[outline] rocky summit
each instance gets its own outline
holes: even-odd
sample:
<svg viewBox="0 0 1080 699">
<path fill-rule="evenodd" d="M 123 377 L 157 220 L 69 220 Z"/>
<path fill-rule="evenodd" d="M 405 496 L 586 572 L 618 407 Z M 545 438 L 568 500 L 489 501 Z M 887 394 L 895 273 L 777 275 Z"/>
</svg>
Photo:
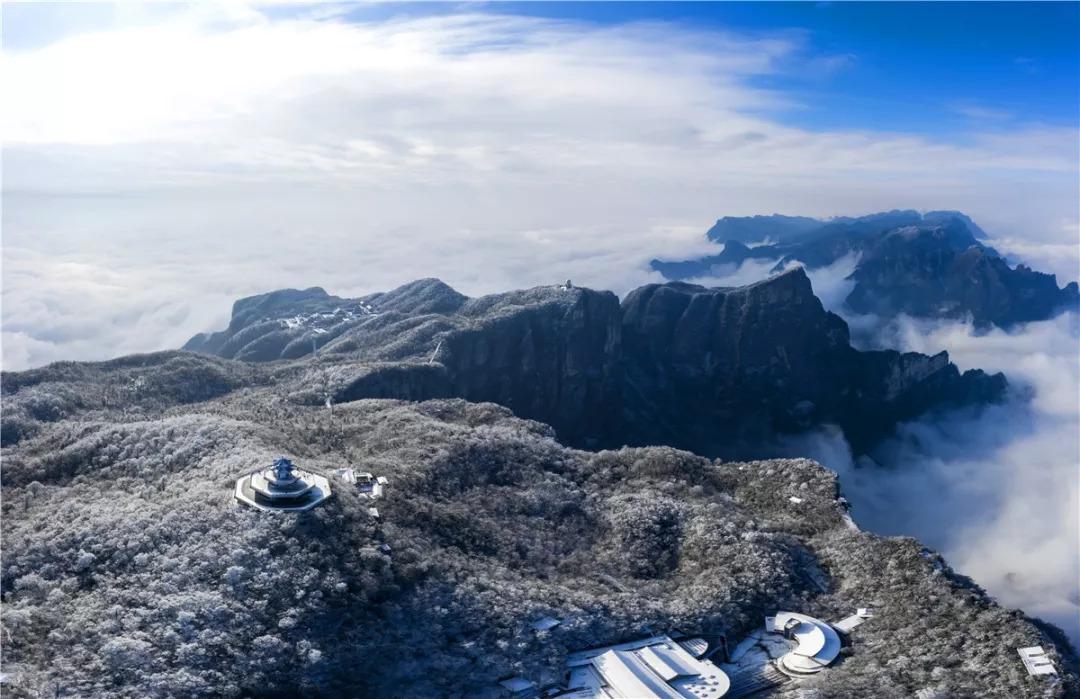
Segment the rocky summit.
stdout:
<svg viewBox="0 0 1080 699">
<path fill-rule="evenodd" d="M 228 330 L 194 337 L 184 348 L 250 360 L 289 360 L 301 355 L 306 359 L 289 367 L 299 375 L 293 399 L 310 404 L 338 403 L 367 398 L 423 399 L 453 397 L 500 403 L 520 416 L 551 424 L 565 442 L 583 447 L 668 444 L 710 455 L 754 456 L 778 434 L 797 432 L 825 423 L 840 424 L 856 449 L 866 448 L 898 422 L 928 411 L 998 400 L 1006 389 L 1005 378 L 975 370 L 960 373 L 944 353 L 934 356 L 888 351 L 860 352 L 851 347 L 845 321 L 822 308 L 803 269 L 795 269 L 760 283 L 736 289 L 711 289 L 677 282 L 638 288 L 621 301 L 612 293 L 568 286 L 544 287 L 468 299 L 436 280 L 421 280 L 387 293 L 351 300 L 327 296 L 323 290 L 281 291 L 238 301 Z"/>
<path fill-rule="evenodd" d="M 858 257 L 849 279 L 855 284 L 843 304 L 849 312 L 893 317 L 900 314 L 933 318 L 970 319 L 978 327 L 1008 327 L 1025 322 L 1048 319 L 1061 311 L 1080 308 L 1080 291 L 1075 281 L 1059 287 L 1054 275 L 1037 272 L 1024 265 L 1011 265 L 983 241 L 987 234 L 965 214 L 951 211 L 928 212 L 892 211 L 856 218 L 843 217 L 827 221 L 779 216 L 720 219 L 706 234 L 709 240 L 724 244 L 722 252 L 694 260 L 680 261 L 652 260 L 652 268 L 671 280 L 694 279 L 733 269 L 750 259 L 774 262 L 774 273 L 798 262 L 813 270 L 830 265 L 848 255 Z"/>
<path fill-rule="evenodd" d="M 806 273 L 798 268 L 765 281 L 736 289 L 712 289 L 680 283 L 647 286 L 631 292 L 623 302 L 624 420 L 631 430 L 652 443 L 673 443 L 702 453 L 755 452 L 755 445 L 768 443 L 775 433 L 795 433 L 827 422 L 840 425 L 856 450 L 866 448 L 898 422 L 930 410 L 984 403 L 1001 397 L 1006 385 L 1002 375 L 989 376 L 975 369 L 960 373 L 944 352 L 934 356 L 890 351 L 861 352 L 851 348 L 846 322 L 826 310 L 812 292 Z"/>
</svg>

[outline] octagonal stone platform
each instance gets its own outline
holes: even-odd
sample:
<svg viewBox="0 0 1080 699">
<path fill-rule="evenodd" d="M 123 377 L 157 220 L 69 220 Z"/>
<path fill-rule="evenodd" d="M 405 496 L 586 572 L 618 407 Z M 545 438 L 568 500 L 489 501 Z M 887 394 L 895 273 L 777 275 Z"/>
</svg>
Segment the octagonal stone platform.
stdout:
<svg viewBox="0 0 1080 699">
<path fill-rule="evenodd" d="M 309 510 L 325 501 L 332 494 L 328 478 L 313 472 L 299 469 L 290 461 L 282 457 L 269 467 L 252 472 L 238 479 L 235 486 L 235 497 L 244 504 L 263 510 L 300 512 Z"/>
</svg>

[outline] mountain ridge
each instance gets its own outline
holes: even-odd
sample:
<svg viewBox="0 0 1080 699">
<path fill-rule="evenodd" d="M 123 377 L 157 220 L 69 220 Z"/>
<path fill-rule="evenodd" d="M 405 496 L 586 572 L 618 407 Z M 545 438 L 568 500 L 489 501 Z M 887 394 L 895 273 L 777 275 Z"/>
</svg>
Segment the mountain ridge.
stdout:
<svg viewBox="0 0 1080 699">
<path fill-rule="evenodd" d="M 3 372 L 3 515 L 6 526 L 0 573 L 5 628 L 4 661 L 16 697 L 45 685 L 86 697 L 247 695 L 498 696 L 498 679 L 523 674 L 541 685 L 562 684 L 567 653 L 660 631 L 723 636 L 735 644 L 777 609 L 790 608 L 831 620 L 870 604 L 876 611 L 842 661 L 817 677 L 815 687 L 836 698 L 926 691 L 953 696 L 1066 698 L 1080 689 L 1076 656 L 1057 628 L 1003 607 L 912 538 L 877 536 L 854 528 L 835 473 L 807 459 L 717 460 L 660 444 L 683 442 L 707 451 L 717 438 L 757 439 L 756 429 L 779 417 L 799 421 L 855 401 L 849 416 L 875 414 L 887 423 L 899 413 L 944 408 L 959 386 L 980 390 L 1005 381 L 977 373 L 960 374 L 946 356 L 854 351 L 844 321 L 823 308 L 801 268 L 746 287 L 714 289 L 683 283 L 647 285 L 620 302 L 612 293 L 559 285 L 464 300 L 429 279 L 388 294 L 398 306 L 332 297 L 323 290 L 265 295 L 239 305 L 242 318 L 217 346 L 245 355 L 237 334 L 262 347 L 261 334 L 286 333 L 274 360 L 253 361 L 175 350 L 93 363 L 63 362 L 24 372 Z M 263 513 L 232 501 L 234 478 L 282 455 L 319 473 L 350 465 L 390 479 L 377 508 L 336 478 L 331 499 L 306 514 Z M 1048 649 L 1061 681 L 1035 686 L 1023 675 L 1013 648 L 1038 644 Z M 609 427 L 654 446 L 579 451 L 559 439 L 582 441 Z M 777 687 L 773 699 L 804 699 L 799 684 Z M 528 625 L 546 615 L 562 622 L 540 635 Z M 306 341 L 310 334 L 334 336 L 313 354 Z M 824 396 L 839 384 L 851 392 L 834 406 Z M 939 669 L 958 652 L 977 660 Z"/>
<path fill-rule="evenodd" d="M 367 310 L 350 318 L 313 316 L 311 322 L 282 327 L 309 305 L 274 306 L 284 318 L 245 316 L 250 325 L 230 326 L 223 342 L 196 335 L 184 348 L 204 351 L 219 347 L 223 356 L 264 361 L 309 358 L 314 350 L 334 377 L 323 394 L 299 389 L 297 397 L 312 404 L 370 397 L 443 398 L 454 396 L 505 405 L 521 416 L 551 424 L 568 444 L 591 447 L 630 444 L 670 444 L 710 455 L 745 456 L 780 433 L 798 432 L 828 422 L 840 424 L 857 450 L 868 447 L 896 423 L 930 410 L 991 402 L 1004 396 L 1006 379 L 971 369 L 961 374 L 943 353 L 934 357 L 885 351 L 863 352 L 852 349 L 846 322 L 822 307 L 804 270 L 794 269 L 749 286 L 712 290 L 679 282 L 643 286 L 620 300 L 610 292 L 561 285 L 520 290 L 468 299 L 435 279 L 413 282 L 393 291 L 352 300 L 318 296 L 322 306 L 360 304 Z M 415 315 L 382 305 L 382 299 L 407 295 L 419 287 L 438 290 L 439 297 L 453 300 L 437 313 L 424 306 Z M 355 362 L 379 363 L 377 367 L 352 371 L 343 366 Z M 283 349 L 277 356 L 264 350 L 272 345 Z M 655 351 L 662 338 L 665 351 Z"/>
<path fill-rule="evenodd" d="M 1023 265 L 1011 266 L 992 248 L 981 242 L 987 235 L 968 215 L 953 211 L 894 211 L 855 218 L 839 218 L 823 221 L 800 218 L 794 229 L 788 217 L 725 217 L 705 234 L 709 240 L 725 245 L 718 254 L 674 263 L 653 259 L 649 266 L 671 281 L 708 276 L 716 266 L 739 266 L 748 259 L 775 260 L 774 273 L 798 262 L 812 269 L 825 267 L 848 255 L 858 255 L 854 272 L 847 278 L 855 283 L 843 306 L 851 312 L 891 317 L 901 314 L 919 317 L 969 319 L 979 328 L 998 326 L 1008 328 L 1023 322 L 1046 319 L 1064 310 L 1080 308 L 1080 288 L 1075 281 L 1058 288 L 1055 275 L 1039 273 Z"/>
</svg>

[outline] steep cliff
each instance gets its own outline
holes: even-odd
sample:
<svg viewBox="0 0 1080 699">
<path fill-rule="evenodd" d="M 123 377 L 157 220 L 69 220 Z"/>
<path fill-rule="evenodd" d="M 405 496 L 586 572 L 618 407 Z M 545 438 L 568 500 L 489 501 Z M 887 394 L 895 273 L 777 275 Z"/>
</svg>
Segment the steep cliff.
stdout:
<svg viewBox="0 0 1080 699">
<path fill-rule="evenodd" d="M 932 408 L 977 403 L 999 398 L 1006 387 L 1004 377 L 971 370 L 961 375 L 944 353 L 933 357 L 888 351 L 860 352 L 850 348 L 847 325 L 837 315 L 827 312 L 814 295 L 805 272 L 799 268 L 756 284 L 734 289 L 712 289 L 678 282 L 644 287 L 629 294 L 623 304 L 623 355 L 625 367 L 624 414 L 626 433 L 643 442 L 676 444 L 707 454 L 739 454 L 767 441 L 778 432 L 791 432 L 827 422 L 840 424 L 856 449 L 868 446 L 896 423 Z"/>
<path fill-rule="evenodd" d="M 490 296 L 470 301 L 460 311 L 465 320 L 460 328 L 445 334 L 438 358 L 449 370 L 455 394 L 469 400 L 497 402 L 510 408 L 519 416 L 549 422 L 567 442 L 580 444 L 600 436 L 610 436 L 619 429 L 617 408 L 620 388 L 620 312 L 618 299 L 613 293 L 574 288 L 546 287 Z"/>
<path fill-rule="evenodd" d="M 1054 275 L 1036 272 L 1023 265 L 1011 268 L 993 249 L 977 244 L 962 221 L 954 219 L 937 226 L 900 228 L 878 237 L 865 246 L 861 261 L 851 277 L 856 283 L 845 303 L 854 311 L 890 316 L 902 313 L 915 316 L 961 318 L 970 317 L 977 326 L 996 325 L 1006 327 L 1022 322 L 1044 319 L 1065 308 L 1077 308 L 1080 303 L 1076 282 L 1059 289 Z"/>
<path fill-rule="evenodd" d="M 974 371 L 961 375 L 944 354 L 933 358 L 893 352 L 858 352 L 850 347 L 847 324 L 821 306 L 804 271 L 800 269 L 739 289 L 712 289 L 680 283 L 646 286 L 631 292 L 621 304 L 613 293 L 570 287 L 543 287 L 466 299 L 439 282 L 427 279 L 355 302 L 369 311 L 346 327 L 320 335 L 332 337 L 294 378 L 294 398 L 308 404 L 392 397 L 419 400 L 454 396 L 506 405 L 519 416 L 550 423 L 566 443 L 587 446 L 669 444 L 711 455 L 758 455 L 781 433 L 802 431 L 827 422 L 840 424 L 857 450 L 870 445 L 899 421 L 931 409 L 989 402 L 1002 396 L 1006 381 Z M 254 349 L 271 344 L 282 330 L 264 333 L 267 306 L 286 318 L 300 318 L 291 329 L 301 338 L 320 329 L 321 316 L 261 301 L 241 308 L 252 325 L 230 324 L 230 346 L 247 342 L 242 357 L 258 356 Z"/>
</svg>

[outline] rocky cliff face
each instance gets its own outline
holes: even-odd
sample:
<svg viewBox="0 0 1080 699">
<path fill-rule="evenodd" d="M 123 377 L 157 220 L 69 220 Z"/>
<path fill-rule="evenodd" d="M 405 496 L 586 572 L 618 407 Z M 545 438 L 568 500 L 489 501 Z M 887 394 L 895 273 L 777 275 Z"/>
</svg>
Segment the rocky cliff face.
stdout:
<svg viewBox="0 0 1080 699">
<path fill-rule="evenodd" d="M 1076 282 L 1059 289 L 1054 275 L 1038 273 L 1022 265 L 1012 268 L 992 249 L 978 244 L 961 220 L 952 220 L 935 227 L 909 227 L 893 230 L 868 242 L 863 248 L 863 256 L 852 277 L 856 284 L 845 303 L 855 312 L 891 316 L 900 313 L 925 317 L 971 318 L 977 326 L 997 325 L 1004 327 L 1023 322 L 1044 319 L 1065 308 L 1076 308 L 1080 302 Z"/>
<path fill-rule="evenodd" d="M 750 258 L 777 261 L 774 273 L 798 261 L 812 269 L 826 266 L 851 253 L 860 257 L 851 279 L 856 283 L 844 306 L 857 313 L 871 313 L 891 317 L 901 313 L 922 317 L 947 318 L 971 318 L 977 326 L 1006 326 L 1048 318 L 1063 310 L 1080 308 L 1080 297 L 1075 281 L 1060 289 L 1054 276 L 1038 273 L 1024 266 L 1011 267 L 996 251 L 978 241 L 986 235 L 970 218 L 959 212 L 939 211 L 923 214 L 913 211 L 894 211 L 857 218 L 839 218 L 810 227 L 803 222 L 794 228 L 786 217 L 758 217 L 742 219 L 723 219 L 706 234 L 712 240 L 726 243 L 723 252 L 694 260 L 651 262 L 654 269 L 673 281 L 708 276 L 717 266 L 737 265 Z M 745 246 L 750 230 L 755 232 L 749 239 L 777 241 L 752 248 Z M 716 237 L 726 230 L 737 236 L 728 242 Z"/>
<path fill-rule="evenodd" d="M 624 406 L 627 433 L 654 443 L 673 443 L 708 454 L 738 454 L 766 442 L 778 432 L 792 432 L 826 422 L 839 423 L 856 449 L 869 446 L 894 424 L 931 408 L 975 403 L 1000 397 L 1005 388 L 1004 378 L 973 370 L 961 375 L 944 353 L 933 357 L 893 352 L 860 352 L 850 348 L 847 325 L 839 317 L 826 311 L 814 295 L 806 273 L 800 268 L 759 283 L 735 289 L 712 289 L 681 283 L 647 286 L 630 293 L 623 304 L 623 352 L 626 375 Z"/>
<path fill-rule="evenodd" d="M 617 428 L 620 379 L 620 303 L 614 294 L 583 289 L 542 288 L 492 296 L 471 301 L 462 308 L 463 326 L 445 335 L 437 359 L 448 368 L 455 394 L 470 400 L 497 402 L 510 408 L 518 415 L 548 422 L 569 442 L 579 444 L 602 435 L 611 435 Z"/>
<path fill-rule="evenodd" d="M 987 402 L 999 398 L 1005 390 L 1005 378 L 972 371 L 961 375 L 945 356 L 930 357 L 892 352 L 858 352 L 850 347 L 847 324 L 821 306 L 804 271 L 797 269 L 757 284 L 735 289 L 712 289 L 681 283 L 645 286 L 632 292 L 621 304 L 613 294 L 578 288 L 544 287 L 465 300 L 443 284 L 426 280 L 357 302 L 370 311 L 333 335 L 294 380 L 294 397 L 307 404 L 393 397 L 417 400 L 454 396 L 506 405 L 519 416 L 550 423 L 566 443 L 588 446 L 670 444 L 712 455 L 758 455 L 780 433 L 801 431 L 826 422 L 841 424 L 855 448 L 867 447 L 899 421 L 932 409 Z M 314 319 L 315 327 L 300 322 L 290 329 L 302 338 L 318 329 L 319 317 L 261 301 L 241 307 L 252 325 L 230 324 L 231 337 L 221 347 L 244 345 L 242 356 L 251 357 L 281 331 L 258 335 L 273 319 L 265 316 L 267 306 L 290 318 Z M 338 298 L 335 309 L 349 302 Z"/>
<path fill-rule="evenodd" d="M 743 243 L 758 243 L 768 240 L 775 242 L 783 242 L 799 238 L 820 228 L 823 222 L 807 217 L 794 217 L 775 214 L 767 216 L 737 217 L 722 217 L 706 233 L 707 238 L 715 242 L 724 243 L 728 241 L 737 241 Z"/>
</svg>

